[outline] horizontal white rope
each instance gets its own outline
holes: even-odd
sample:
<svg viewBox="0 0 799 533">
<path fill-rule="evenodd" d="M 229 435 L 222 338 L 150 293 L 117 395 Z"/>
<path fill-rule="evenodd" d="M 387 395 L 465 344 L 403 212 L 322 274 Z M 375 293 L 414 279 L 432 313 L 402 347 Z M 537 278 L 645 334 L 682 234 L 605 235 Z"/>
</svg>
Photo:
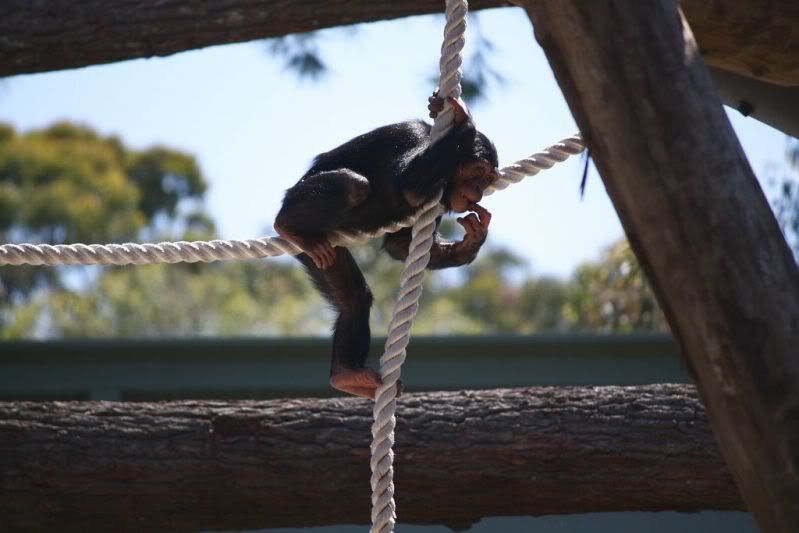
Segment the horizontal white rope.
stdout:
<svg viewBox="0 0 799 533">
<path fill-rule="evenodd" d="M 181 241 L 173 242 L 148 243 L 51 245 L 47 244 L 10 244 L 0 245 L 0 266 L 7 265 L 121 265 L 190 262 L 210 262 L 224 260 L 256 259 L 287 254 L 296 256 L 301 250 L 281 237 L 264 237 L 246 240 Z M 500 178 L 486 194 L 491 194 L 521 180 L 527 176 L 533 176 L 584 150 L 584 145 L 579 135 L 575 135 L 500 170 Z M 411 217 L 372 232 L 335 232 L 330 239 L 332 244 L 344 246 L 364 242 L 372 238 L 412 226 L 419 216 L 432 208 L 437 201 L 423 206 Z M 438 214 L 443 213 L 443 207 L 439 207 Z"/>
<path fill-rule="evenodd" d="M 525 158 L 500 169 L 500 177 L 484 194 L 489 195 L 506 188 L 510 185 L 521 181 L 526 177 L 534 176 L 543 171 L 551 168 L 557 164 L 566 160 L 570 157 L 582 153 L 585 149 L 585 145 L 579 133 L 578 133 Z"/>
</svg>

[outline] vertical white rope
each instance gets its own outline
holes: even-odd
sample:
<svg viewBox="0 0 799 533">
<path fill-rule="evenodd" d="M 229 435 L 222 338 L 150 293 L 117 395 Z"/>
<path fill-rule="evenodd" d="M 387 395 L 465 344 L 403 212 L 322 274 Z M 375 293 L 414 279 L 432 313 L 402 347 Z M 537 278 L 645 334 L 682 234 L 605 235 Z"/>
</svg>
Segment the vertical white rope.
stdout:
<svg viewBox="0 0 799 533">
<path fill-rule="evenodd" d="M 429 261 L 436 218 L 441 212 L 441 207 L 436 204 L 423 212 L 413 227 L 412 238 L 401 279 L 401 285 L 389 327 L 384 353 L 380 360 L 380 373 L 383 383 L 376 391 L 372 431 L 373 439 L 371 447 L 372 533 L 393 533 L 396 518 L 393 477 L 393 451 L 397 384 L 406 355 L 410 329 L 418 308 L 418 301 L 421 294 L 425 268 Z M 459 98 L 461 94 L 461 66 L 463 61 L 462 52 L 465 42 L 467 4 L 466 0 L 446 0 L 446 23 L 441 51 L 440 68 L 439 96 Z M 448 106 L 437 116 L 431 133 L 433 143 L 441 138 L 452 125 L 454 118 L 453 110 Z M 441 198 L 440 192 L 437 201 Z"/>
</svg>

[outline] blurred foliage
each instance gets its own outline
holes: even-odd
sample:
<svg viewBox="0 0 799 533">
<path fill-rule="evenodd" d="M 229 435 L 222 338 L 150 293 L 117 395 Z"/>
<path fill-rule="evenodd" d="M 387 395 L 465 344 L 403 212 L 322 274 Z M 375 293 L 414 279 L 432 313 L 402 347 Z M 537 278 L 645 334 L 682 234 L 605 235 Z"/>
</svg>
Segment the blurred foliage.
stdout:
<svg viewBox="0 0 799 533">
<path fill-rule="evenodd" d="M 128 180 L 138 188 L 139 196 L 138 208 L 149 223 L 158 215 L 164 215 L 170 218 L 176 217 L 178 204 L 185 199 L 202 197 L 207 186 L 193 157 L 162 147 L 155 147 L 142 152 L 128 152 L 125 161 L 125 172 Z"/>
<path fill-rule="evenodd" d="M 490 61 L 491 56 L 494 52 L 494 45 L 491 41 L 481 30 L 478 14 L 470 13 L 468 20 L 472 34 L 470 38 L 475 47 L 474 52 L 464 61 L 463 74 L 461 82 L 463 99 L 471 106 L 477 105 L 486 99 L 491 89 L 505 84 L 506 78 L 491 66 Z M 436 76 L 434 84 L 438 82 L 438 76 Z"/>
<path fill-rule="evenodd" d="M 178 227 L 183 231 L 213 232 L 213 222 L 204 214 L 195 210 L 179 211 L 178 206 L 202 198 L 206 184 L 193 157 L 160 146 L 141 151 L 127 149 L 116 136 L 103 137 L 88 127 L 62 122 L 43 129 L 22 134 L 5 124 L 0 124 L 0 239 L 4 242 L 43 242 L 55 244 L 70 242 L 115 242 L 138 239 L 145 231 Z M 37 291 L 62 290 L 68 269 L 37 267 L 0 267 L 0 325 L 13 332 L 29 331 L 38 323 L 31 299 Z M 10 309 L 15 305 L 18 315 L 11 326 Z"/>
<path fill-rule="evenodd" d="M 329 73 L 330 65 L 325 61 L 320 43 L 324 36 L 324 31 L 312 31 L 270 38 L 265 41 L 267 52 L 274 57 L 282 61 L 284 69 L 296 76 L 300 80 L 319 81 Z M 468 13 L 470 40 L 474 45 L 474 52 L 464 60 L 462 83 L 462 98 L 471 106 L 477 105 L 486 99 L 491 88 L 503 85 L 506 79 L 490 65 L 490 59 L 494 51 L 494 46 L 490 39 L 480 30 L 479 15 L 475 13 Z M 335 29 L 337 32 L 345 31 L 352 35 L 357 33 L 358 25 Z M 437 71 L 430 79 L 431 88 L 437 86 L 439 79 Z"/>
<path fill-rule="evenodd" d="M 294 34 L 267 39 L 267 49 L 270 54 L 282 60 L 285 70 L 296 75 L 300 80 L 307 79 L 316 81 L 324 77 L 330 71 L 327 63 L 323 60 L 319 44 L 320 36 L 320 31 Z"/>
<path fill-rule="evenodd" d="M 463 63 L 461 83 L 462 97 L 468 105 L 473 107 L 478 105 L 486 100 L 492 88 L 499 87 L 505 84 L 506 80 L 503 75 L 491 67 L 490 59 L 494 51 L 494 44 L 481 30 L 478 14 L 469 12 L 468 17 L 469 30 L 471 34 L 469 38 L 474 45 L 474 50 L 469 56 L 465 58 Z M 431 85 L 437 86 L 439 81 L 439 73 L 437 71 L 428 78 Z"/>
<path fill-rule="evenodd" d="M 155 265 L 111 269 L 79 291 L 57 290 L 18 308 L 18 316 L 25 317 L 38 313 L 40 322 L 48 324 L 48 335 L 60 337 L 133 337 L 214 335 L 299 335 L 318 330 L 326 322 L 321 302 L 305 279 L 304 273 L 293 264 L 275 261 L 268 263 L 260 261 L 221 263 L 206 265 Z"/>
<path fill-rule="evenodd" d="M 0 338 L 189 336 L 194 335 L 327 335 L 334 317 L 295 260 L 285 258 L 227 263 L 162 265 L 134 267 L 4 267 L 0 269 Z M 0 124 L 0 237 L 7 242 L 49 242 L 202 239 L 215 238 L 215 225 L 201 205 L 207 185 L 193 157 L 164 147 L 134 151 L 114 137 L 102 137 L 89 128 L 64 123 L 23 134 Z M 627 243 L 623 241 L 609 248 L 597 262 L 583 264 L 570 280 L 533 276 L 524 260 L 507 249 L 488 244 L 470 267 L 435 272 L 425 278 L 423 302 L 413 330 L 425 334 L 472 333 L 508 334 L 587 329 L 606 331 L 660 330 L 666 327 Z M 378 334 L 386 330 L 396 297 L 402 264 L 382 253 L 380 240 L 352 249 L 375 295 L 371 326 Z M 460 239 L 463 231 L 452 219 L 443 219 L 440 230 L 445 239 Z"/>
<path fill-rule="evenodd" d="M 786 157 L 788 164 L 787 172 L 783 175 L 770 180 L 774 189 L 771 196 L 771 203 L 779 224 L 788 243 L 792 250 L 797 261 L 799 261 L 799 140 L 792 138 L 788 138 L 786 153 Z"/>
<path fill-rule="evenodd" d="M 582 264 L 573 277 L 568 299 L 565 309 L 565 317 L 574 328 L 583 330 L 596 330 L 612 332 L 651 331 L 667 331 L 667 326 L 664 316 L 658 307 L 657 302 L 627 241 L 623 239 L 606 249 L 598 262 Z"/>
<path fill-rule="evenodd" d="M 179 202 L 202 196 L 207 186 L 193 157 L 161 147 L 140 151 L 129 150 L 115 137 L 102 137 L 88 127 L 67 123 L 58 123 L 43 130 L 18 135 L 11 126 L 0 124 L 0 239 L 9 242 L 45 242 L 55 244 L 69 242 L 116 242 L 135 239 L 159 217 L 173 222 L 178 220 L 176 209 Z M 59 287 L 61 279 L 53 268 L 3 267 L 0 271 L 0 294 L 13 301 L 25 297 L 37 288 Z"/>
</svg>

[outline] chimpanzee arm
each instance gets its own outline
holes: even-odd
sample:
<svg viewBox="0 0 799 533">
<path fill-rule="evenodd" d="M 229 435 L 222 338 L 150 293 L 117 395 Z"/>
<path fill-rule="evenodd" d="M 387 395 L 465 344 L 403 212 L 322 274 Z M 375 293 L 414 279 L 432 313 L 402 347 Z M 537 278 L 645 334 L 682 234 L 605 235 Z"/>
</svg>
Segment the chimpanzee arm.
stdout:
<svg viewBox="0 0 799 533">
<path fill-rule="evenodd" d="M 449 241 L 442 238 L 436 230 L 430 253 L 430 259 L 427 269 L 441 269 L 460 266 L 471 263 L 476 257 L 482 243 L 476 245 L 467 245 L 462 241 Z M 396 260 L 403 261 L 407 258 L 408 251 L 412 236 L 410 228 L 405 228 L 395 233 L 385 235 L 383 246 L 387 253 Z"/>
<path fill-rule="evenodd" d="M 407 201 L 413 206 L 419 206 L 428 200 L 450 180 L 452 179 L 464 158 L 463 148 L 472 146 L 476 132 L 476 128 L 471 120 L 467 120 L 463 124 L 453 127 L 438 141 L 432 144 L 429 143 L 407 163 L 398 179 L 400 188 Z"/>
<path fill-rule="evenodd" d="M 492 216 L 490 212 L 478 204 L 473 204 L 470 214 L 455 219 L 465 230 L 465 235 L 461 241 L 447 241 L 442 239 L 437 229 L 440 223 L 441 217 L 436 218 L 436 230 L 433 237 L 434 241 L 431 247 L 428 269 L 442 269 L 471 263 L 476 257 L 488 234 L 488 230 Z M 407 258 L 409 246 L 412 238 L 411 228 L 406 228 L 397 232 L 385 235 L 383 247 L 392 258 L 403 261 Z"/>
</svg>

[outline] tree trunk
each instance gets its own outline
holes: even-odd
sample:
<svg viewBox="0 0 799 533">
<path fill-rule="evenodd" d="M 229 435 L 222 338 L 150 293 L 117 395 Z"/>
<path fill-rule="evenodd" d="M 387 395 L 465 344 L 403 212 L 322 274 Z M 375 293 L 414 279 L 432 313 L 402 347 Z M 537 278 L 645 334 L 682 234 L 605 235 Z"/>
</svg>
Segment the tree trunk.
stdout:
<svg viewBox="0 0 799 533">
<path fill-rule="evenodd" d="M 187 531 L 369 523 L 369 457 L 371 402 L 352 399 L 320 399 L 229 402 L 115 403 L 100 402 L 0 403 L 0 515 L 8 530 L 107 531 Z M 652 385 L 632 387 L 569 387 L 413 394 L 400 399 L 396 452 L 397 503 L 402 522 L 465 527 L 483 517 L 603 511 L 696 511 L 704 509 L 741 510 L 740 498 L 718 454 L 694 388 L 686 385 Z"/>
<path fill-rule="evenodd" d="M 720 446 L 746 502 L 764 532 L 795 532 L 799 519 L 799 271 L 731 127 L 675 1 L 538 2 L 530 0 L 528 10 L 537 34 L 597 165 L 631 243 L 658 296 L 673 331 L 694 372 Z"/>
<path fill-rule="evenodd" d="M 190 0 L 164 0 L 157 2 L 121 0 L 53 0 L 34 2 L 27 0 L 6 0 L 0 4 L 0 76 L 65 69 L 137 58 L 170 55 L 179 52 L 214 45 L 248 41 L 351 24 L 443 12 L 444 0 L 308 0 L 301 2 L 278 0 L 197 2 Z M 799 4 L 795 2 L 774 2 L 770 0 L 683 0 L 682 4 L 710 63 L 724 69 L 780 85 L 799 85 L 799 67 L 796 60 L 799 48 L 796 32 L 799 27 Z M 511 4 L 501 0 L 470 0 L 470 11 Z"/>
</svg>

